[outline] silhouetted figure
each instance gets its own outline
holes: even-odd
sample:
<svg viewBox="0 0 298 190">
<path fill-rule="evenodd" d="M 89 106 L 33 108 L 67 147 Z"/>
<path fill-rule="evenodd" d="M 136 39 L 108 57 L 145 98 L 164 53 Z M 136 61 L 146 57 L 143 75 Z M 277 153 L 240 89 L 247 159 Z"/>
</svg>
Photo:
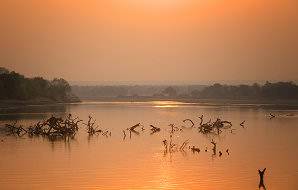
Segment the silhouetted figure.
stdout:
<svg viewBox="0 0 298 190">
<path fill-rule="evenodd" d="M 241 122 L 240 125 L 240 126 L 244 127 L 245 120 Z"/>
<path fill-rule="evenodd" d="M 266 190 L 266 188 L 264 182 L 264 174 L 266 170 L 266 169 L 265 167 L 262 171 L 258 170 L 260 178 L 259 187 L 259 189 L 264 188 L 262 189 Z"/>
<path fill-rule="evenodd" d="M 226 152 L 229 156 L 229 149 L 227 149 Z"/>
<path fill-rule="evenodd" d="M 223 156 L 222 155 L 222 152 L 220 150 L 219 152 L 219 157 Z"/>
</svg>

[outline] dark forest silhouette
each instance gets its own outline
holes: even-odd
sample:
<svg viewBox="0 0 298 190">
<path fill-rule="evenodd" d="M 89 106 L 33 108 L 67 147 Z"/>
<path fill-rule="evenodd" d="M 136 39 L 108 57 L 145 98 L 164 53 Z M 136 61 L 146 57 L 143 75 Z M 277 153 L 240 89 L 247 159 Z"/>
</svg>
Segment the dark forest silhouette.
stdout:
<svg viewBox="0 0 298 190">
<path fill-rule="evenodd" d="M 263 85 L 256 84 L 250 85 L 239 85 L 237 86 L 216 84 L 209 86 L 205 88 L 201 91 L 193 91 L 192 96 L 196 98 L 202 98 L 223 99 L 257 99 L 267 99 L 278 100 L 276 99 L 285 100 L 298 100 L 298 87 L 295 83 L 291 82 L 279 82 L 273 83 L 267 82 Z"/>
<path fill-rule="evenodd" d="M 61 102 L 70 101 L 70 99 L 75 98 L 71 94 L 71 88 L 68 82 L 62 78 L 58 79 L 56 78 L 51 81 L 46 80 L 41 77 L 27 78 L 20 74 L 13 71 L 11 72 L 4 68 L 0 68 L 0 100 L 27 100 L 44 99 L 52 101 L 57 101 Z"/>
</svg>

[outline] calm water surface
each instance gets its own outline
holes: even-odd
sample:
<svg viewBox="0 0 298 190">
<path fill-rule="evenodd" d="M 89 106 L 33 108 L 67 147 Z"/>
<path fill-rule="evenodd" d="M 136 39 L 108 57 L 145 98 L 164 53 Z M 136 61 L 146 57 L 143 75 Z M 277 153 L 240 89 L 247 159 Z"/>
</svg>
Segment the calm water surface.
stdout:
<svg viewBox="0 0 298 190">
<path fill-rule="evenodd" d="M 74 140 L 51 142 L 43 138 L 16 137 L 0 135 L 0 163 L 0 189 L 159 189 L 173 189 L 222 190 L 240 189 L 245 190 L 258 189 L 259 178 L 257 170 L 266 167 L 265 184 L 268 190 L 278 190 L 282 189 L 293 190 L 298 189 L 298 166 L 297 162 L 298 154 L 297 142 L 298 136 L 298 110 L 264 110 L 248 106 L 242 107 L 235 107 L 201 106 L 194 104 L 186 104 L 175 102 L 119 103 L 108 103 L 89 102 L 77 104 L 54 106 L 50 107 L 32 106 L 14 113 L 0 115 L 1 124 L 16 120 L 26 126 L 47 118 L 53 114 L 63 116 L 70 113 L 86 121 L 89 115 L 93 116 L 102 129 L 108 129 L 112 131 L 112 135 L 109 139 L 101 135 L 89 138 L 82 124 L 79 133 Z M 189 117 L 199 124 L 198 116 L 204 114 L 205 120 L 220 118 L 231 121 L 235 130 L 233 135 L 229 130 L 218 137 L 201 135 L 196 128 L 175 133 L 172 140 L 179 145 L 188 138 L 191 144 L 201 148 L 202 152 L 194 154 L 186 147 L 185 152 L 165 153 L 162 140 L 169 139 L 169 124 L 173 122 L 176 126 L 187 125 L 181 121 Z M 122 130 L 140 122 L 147 127 L 152 124 L 161 128 L 161 132 L 151 135 L 148 129 L 143 132 L 138 136 L 133 134 L 131 140 L 128 135 L 124 141 Z M 217 151 L 223 151 L 222 157 L 212 155 L 212 150 L 211 138 L 218 142 Z M 271 120 L 266 117 L 271 112 L 280 116 Z M 244 120 L 246 121 L 244 129 L 239 124 Z M 225 153 L 226 149 L 230 149 L 230 156 Z M 207 146 L 208 152 L 204 151 Z"/>
</svg>

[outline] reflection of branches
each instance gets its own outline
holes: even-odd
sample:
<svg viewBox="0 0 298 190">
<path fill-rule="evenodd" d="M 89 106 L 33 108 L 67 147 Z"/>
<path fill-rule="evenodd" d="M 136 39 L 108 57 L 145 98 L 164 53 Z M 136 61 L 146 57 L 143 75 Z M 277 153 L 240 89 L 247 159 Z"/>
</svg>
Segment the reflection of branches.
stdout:
<svg viewBox="0 0 298 190">
<path fill-rule="evenodd" d="M 245 121 L 245 120 L 241 122 L 240 125 L 240 126 L 244 127 Z"/>
<path fill-rule="evenodd" d="M 127 139 L 126 138 L 126 134 L 125 130 L 122 130 L 123 134 L 123 140 Z"/>
<path fill-rule="evenodd" d="M 217 143 L 213 141 L 215 140 L 212 139 L 211 144 L 213 144 L 213 149 L 212 147 L 213 155 L 214 157 L 216 154 Z"/>
</svg>

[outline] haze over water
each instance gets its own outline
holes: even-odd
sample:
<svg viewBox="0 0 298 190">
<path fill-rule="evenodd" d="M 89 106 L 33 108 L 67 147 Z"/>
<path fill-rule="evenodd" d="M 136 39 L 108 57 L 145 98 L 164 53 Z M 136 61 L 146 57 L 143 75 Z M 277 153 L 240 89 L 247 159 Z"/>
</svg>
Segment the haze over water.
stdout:
<svg viewBox="0 0 298 190">
<path fill-rule="evenodd" d="M 298 137 L 298 129 L 296 125 L 298 121 L 298 110 L 265 110 L 260 108 L 248 106 L 205 106 L 194 104 L 185 104 L 177 102 L 137 102 L 107 103 L 90 102 L 84 103 L 48 107 L 34 106 L 29 109 L 21 110 L 22 113 L 14 113 L 0 116 L 2 124 L 17 119 L 20 124 L 29 125 L 46 118 L 53 114 L 63 116 L 69 113 L 78 116 L 86 122 L 89 114 L 93 116 L 102 129 L 108 129 L 112 131 L 112 135 L 109 139 L 101 135 L 88 138 L 85 126 L 81 125 L 79 133 L 74 140 L 51 142 L 44 138 L 38 137 L 30 138 L 26 136 L 21 138 L 10 136 L 0 136 L 4 140 L 0 145 L 0 189 L 177 189 L 222 190 L 238 189 L 247 190 L 258 189 L 259 178 L 257 170 L 266 167 L 265 182 L 267 189 L 274 190 L 297 188 L 298 170 L 297 160 L 298 150 L 295 145 Z M 178 144 L 190 138 L 190 146 L 194 145 L 201 149 L 201 153 L 194 153 L 186 147 L 185 152 L 179 151 L 165 154 L 162 140 L 169 139 L 170 124 L 189 126 L 181 121 L 190 117 L 198 126 L 199 122 L 198 116 L 204 114 L 206 123 L 210 117 L 214 120 L 218 117 L 232 122 L 235 130 L 233 134 L 228 130 L 219 136 L 206 136 L 198 132 L 196 128 L 173 133 L 173 141 Z M 143 124 L 146 130 L 138 136 L 133 134 L 130 140 L 128 135 L 123 141 L 123 130 L 139 122 Z M 217 151 L 223 151 L 223 156 L 212 156 L 211 138 L 217 142 Z M 150 135 L 149 124 L 162 128 L 161 132 Z M 270 112 L 280 116 L 271 120 L 267 116 Z M 247 120 L 244 128 L 239 125 L 243 120 Z M 230 150 L 230 156 L 225 152 L 226 148 Z M 47 114 L 42 110 L 48 110 Z M 204 151 L 207 146 L 208 152 Z"/>
</svg>

